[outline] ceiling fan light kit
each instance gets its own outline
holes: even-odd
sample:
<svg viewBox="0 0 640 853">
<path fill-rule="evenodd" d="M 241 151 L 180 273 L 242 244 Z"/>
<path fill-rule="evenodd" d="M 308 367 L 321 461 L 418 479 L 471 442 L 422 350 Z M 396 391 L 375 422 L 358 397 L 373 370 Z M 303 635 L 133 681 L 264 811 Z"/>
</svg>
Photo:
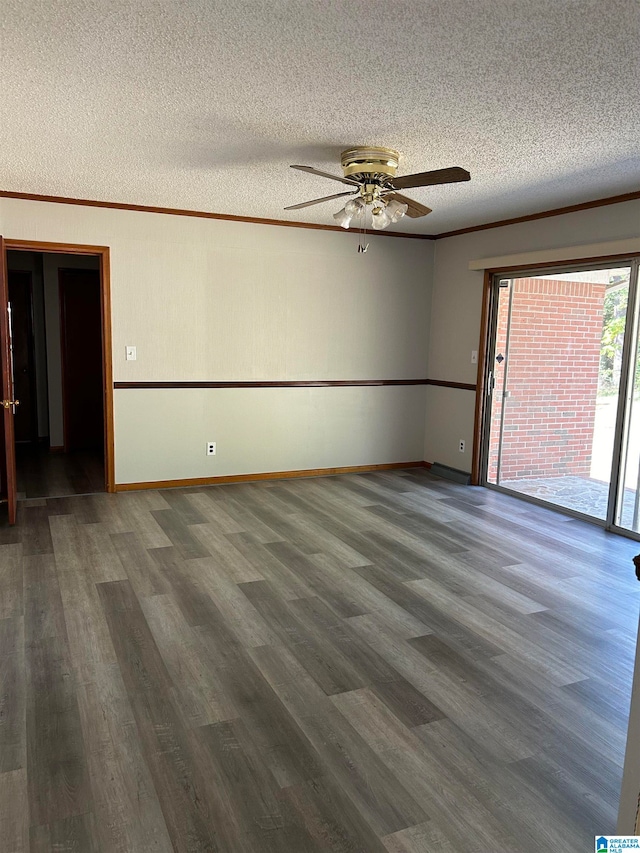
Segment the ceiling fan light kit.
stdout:
<svg viewBox="0 0 640 853">
<path fill-rule="evenodd" d="M 405 215 L 415 218 L 427 215 L 431 209 L 397 192 L 400 189 L 436 185 L 470 180 L 470 173 L 459 166 L 396 177 L 400 154 L 393 149 L 378 147 L 354 147 L 341 152 L 341 161 L 344 177 L 318 170 L 311 166 L 291 165 L 292 168 L 334 180 L 350 186 L 351 190 L 290 206 L 286 210 L 299 209 L 345 196 L 354 196 L 333 217 L 342 228 L 349 229 L 352 223 L 363 230 L 367 227 L 367 219 L 374 230 L 381 230 L 398 221 Z"/>
</svg>

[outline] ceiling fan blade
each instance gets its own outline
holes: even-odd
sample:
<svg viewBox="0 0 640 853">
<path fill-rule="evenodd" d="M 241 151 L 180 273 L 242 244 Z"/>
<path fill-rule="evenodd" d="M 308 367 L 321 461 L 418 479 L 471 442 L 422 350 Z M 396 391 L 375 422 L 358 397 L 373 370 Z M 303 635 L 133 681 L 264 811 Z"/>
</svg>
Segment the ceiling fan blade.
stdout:
<svg viewBox="0 0 640 853">
<path fill-rule="evenodd" d="M 351 196 L 357 194 L 356 191 L 347 191 L 305 202 L 283 208 L 286 210 L 294 210 L 303 208 L 328 201 L 346 196 Z"/>
<path fill-rule="evenodd" d="M 443 169 L 435 170 L 426 172 L 396 177 L 392 179 L 392 186 L 396 189 L 403 189 L 407 188 L 429 186 L 470 180 L 470 173 L 466 170 L 459 167 L 451 167 Z"/>
<path fill-rule="evenodd" d="M 322 171 L 310 166 L 300 165 L 290 165 L 291 168 L 334 180 L 346 184 L 355 186 L 359 186 L 358 182 L 348 178 L 346 178 Z"/>
<path fill-rule="evenodd" d="M 399 193 L 391 193 L 389 194 L 385 194 L 385 199 L 398 201 L 399 203 L 408 205 L 406 215 L 411 218 L 417 218 L 428 215 L 433 210 Z"/>
</svg>

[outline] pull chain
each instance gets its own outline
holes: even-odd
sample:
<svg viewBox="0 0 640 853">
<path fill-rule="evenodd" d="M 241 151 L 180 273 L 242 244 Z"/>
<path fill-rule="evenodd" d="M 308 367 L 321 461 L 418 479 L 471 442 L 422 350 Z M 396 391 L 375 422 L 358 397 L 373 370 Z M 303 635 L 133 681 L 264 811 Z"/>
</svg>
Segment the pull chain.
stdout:
<svg viewBox="0 0 640 853">
<path fill-rule="evenodd" d="M 363 208 L 361 214 L 361 226 L 359 236 L 359 241 L 357 249 L 358 253 L 366 253 L 369 247 L 369 242 L 365 243 L 366 229 L 366 212 L 367 208 Z"/>
</svg>

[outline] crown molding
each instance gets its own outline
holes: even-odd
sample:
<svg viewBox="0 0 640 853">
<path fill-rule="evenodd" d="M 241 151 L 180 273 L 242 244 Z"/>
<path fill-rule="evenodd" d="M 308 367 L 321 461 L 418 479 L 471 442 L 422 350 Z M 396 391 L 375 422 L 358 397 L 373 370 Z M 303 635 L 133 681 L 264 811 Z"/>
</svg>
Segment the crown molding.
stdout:
<svg viewBox="0 0 640 853">
<path fill-rule="evenodd" d="M 93 207 L 199 218 L 284 227 L 329 231 L 353 235 L 357 231 L 350 231 L 336 225 L 332 225 L 242 216 L 184 209 L 124 203 L 17 192 L 4 190 L 0 190 L 0 198 L 4 198 L 51 203 Z M 409 239 L 434 240 L 434 236 L 428 235 L 366 229 L 364 233 L 368 236 L 396 237 Z"/>
<path fill-rule="evenodd" d="M 0 190 L 0 198 L 94 207 L 121 210 L 190 217 L 285 227 L 330 231 L 346 234 L 353 233 L 339 226 L 323 224 L 233 215 L 185 209 L 115 202 Z M 367 236 L 395 237 L 408 239 L 431 240 L 439 240 L 484 230 L 492 229 L 590 209 L 640 199 L 640 189 L 627 193 L 598 199 L 512 218 L 494 221 L 431 235 L 388 231 L 366 230 Z"/>
<path fill-rule="evenodd" d="M 434 239 L 438 240 L 484 230 L 507 226 L 580 211 L 640 199 L 640 190 L 635 191 L 615 196 L 607 197 L 590 201 L 513 218 L 501 220 L 455 230 L 434 235 Z"/>
</svg>

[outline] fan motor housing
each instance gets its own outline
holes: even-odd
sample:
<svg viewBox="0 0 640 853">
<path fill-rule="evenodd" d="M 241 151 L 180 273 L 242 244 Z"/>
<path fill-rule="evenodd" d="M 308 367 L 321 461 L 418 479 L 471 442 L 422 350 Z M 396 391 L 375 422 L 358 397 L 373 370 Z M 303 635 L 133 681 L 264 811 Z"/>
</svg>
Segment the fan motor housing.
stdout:
<svg viewBox="0 0 640 853">
<path fill-rule="evenodd" d="M 399 161 L 399 153 L 393 149 L 378 147 L 356 147 L 342 151 L 341 162 L 345 177 L 351 177 L 357 180 L 365 180 L 369 182 L 384 183 L 395 176 Z"/>
</svg>

